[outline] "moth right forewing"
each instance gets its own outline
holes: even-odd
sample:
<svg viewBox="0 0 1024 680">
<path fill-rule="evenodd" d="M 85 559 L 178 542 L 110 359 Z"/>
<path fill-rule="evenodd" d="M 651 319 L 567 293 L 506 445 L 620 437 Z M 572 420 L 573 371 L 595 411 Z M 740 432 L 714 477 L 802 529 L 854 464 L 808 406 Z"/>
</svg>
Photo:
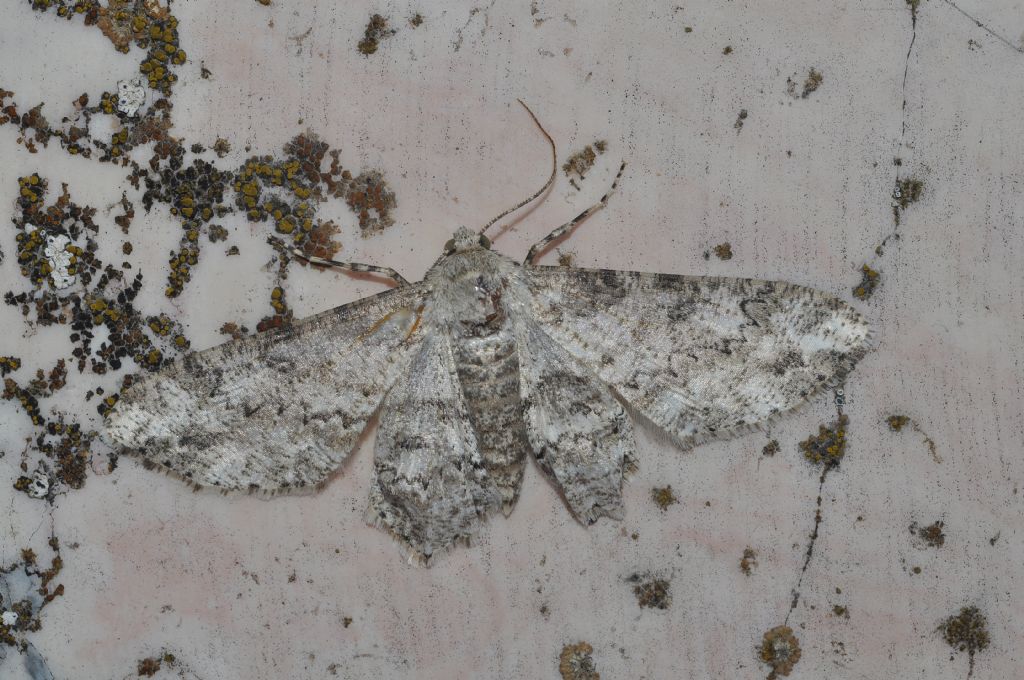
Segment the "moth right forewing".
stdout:
<svg viewBox="0 0 1024 680">
<path fill-rule="evenodd" d="M 297 322 L 293 326 L 237 340 L 189 355 L 155 374 L 144 375 L 125 391 L 108 420 L 107 431 L 114 443 L 140 452 L 145 459 L 200 485 L 229 490 L 291 492 L 323 483 L 347 456 L 397 374 L 402 372 L 423 331 L 415 325 L 429 301 L 428 291 L 420 286 L 408 286 L 366 298 Z"/>
</svg>

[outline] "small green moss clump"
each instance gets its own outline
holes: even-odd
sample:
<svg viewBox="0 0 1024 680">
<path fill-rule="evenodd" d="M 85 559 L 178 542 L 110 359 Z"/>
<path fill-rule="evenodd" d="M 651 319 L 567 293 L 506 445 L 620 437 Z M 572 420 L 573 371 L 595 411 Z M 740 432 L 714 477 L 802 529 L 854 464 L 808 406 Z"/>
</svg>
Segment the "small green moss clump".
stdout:
<svg viewBox="0 0 1024 680">
<path fill-rule="evenodd" d="M 977 607 L 963 607 L 958 614 L 948 617 L 939 627 L 945 640 L 954 650 L 962 652 L 966 651 L 969 655 L 970 668 L 968 678 L 973 671 L 975 654 L 989 646 L 990 638 L 987 628 L 987 620 Z"/>
<path fill-rule="evenodd" d="M 679 503 L 672 489 L 671 485 L 667 486 L 662 488 L 653 488 L 651 492 L 652 499 L 657 506 L 664 512 L 670 505 Z"/>
<path fill-rule="evenodd" d="M 906 178 L 897 182 L 897 186 L 894 192 L 894 197 L 900 209 L 905 209 L 911 204 L 916 202 L 920 199 L 923 192 L 924 185 L 923 181 L 915 178 Z"/>
<path fill-rule="evenodd" d="M 910 421 L 910 417 L 903 415 L 892 415 L 885 419 L 891 431 L 896 432 L 900 432 Z"/>
<path fill-rule="evenodd" d="M 218 137 L 215 142 L 212 148 L 219 158 L 225 157 L 231 151 L 231 146 L 227 139 Z"/>
<path fill-rule="evenodd" d="M 812 67 L 809 71 L 808 75 L 804 82 L 801 97 L 805 99 L 809 97 L 809 95 L 819 88 L 823 81 L 823 74 Z"/>
<path fill-rule="evenodd" d="M 713 250 L 716 256 L 721 260 L 726 261 L 732 259 L 733 253 L 730 242 L 725 242 L 716 246 L 715 246 Z"/>
<path fill-rule="evenodd" d="M 880 282 L 880 273 L 866 264 L 861 267 L 862 275 L 862 280 L 853 290 L 853 295 L 861 300 L 867 300 L 872 296 Z"/>
<path fill-rule="evenodd" d="M 775 680 L 779 675 L 788 676 L 801 656 L 801 652 L 798 640 L 789 626 L 776 626 L 765 633 L 758 653 L 761 661 L 770 666 L 771 670 L 767 680 Z"/>
<path fill-rule="evenodd" d="M 363 39 L 358 44 L 358 48 L 361 53 L 367 56 L 373 54 L 378 50 L 380 41 L 394 34 L 396 31 L 388 28 L 388 20 L 380 14 L 373 14 L 370 19 L 365 30 Z"/>
<path fill-rule="evenodd" d="M 845 454 L 846 448 L 846 427 L 848 423 L 848 417 L 844 414 L 839 417 L 837 421 L 829 426 L 821 425 L 818 434 L 810 437 L 799 444 L 799 448 L 807 460 L 813 463 L 831 467 L 837 466 Z"/>
</svg>

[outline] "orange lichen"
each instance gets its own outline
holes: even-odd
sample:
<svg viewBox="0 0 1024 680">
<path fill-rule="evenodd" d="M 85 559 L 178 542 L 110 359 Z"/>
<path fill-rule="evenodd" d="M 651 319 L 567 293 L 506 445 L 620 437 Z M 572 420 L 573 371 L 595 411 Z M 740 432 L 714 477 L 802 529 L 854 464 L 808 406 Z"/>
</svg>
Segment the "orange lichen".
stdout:
<svg viewBox="0 0 1024 680">
<path fill-rule="evenodd" d="M 757 566 L 757 553 L 753 548 L 748 547 L 744 549 L 739 566 L 744 575 L 749 576 L 752 574 L 753 568 Z"/>
<path fill-rule="evenodd" d="M 589 144 L 580 151 L 569 156 L 562 167 L 563 172 L 568 176 L 576 175 L 581 181 L 594 164 L 598 154 L 602 154 L 607 149 L 607 143 L 603 140 L 598 140 Z"/>
<path fill-rule="evenodd" d="M 651 497 L 654 502 L 662 511 L 666 511 L 669 506 L 678 503 L 678 501 L 672 490 L 671 484 L 661 488 L 653 488 L 651 492 Z"/>
<path fill-rule="evenodd" d="M 759 659 L 772 669 L 767 680 L 775 680 L 779 675 L 788 677 L 801 656 L 801 652 L 798 640 L 790 627 L 784 625 L 775 627 L 764 633 L 763 640 L 758 652 Z"/>
<path fill-rule="evenodd" d="M 593 649 L 589 643 L 581 641 L 577 643 L 564 646 L 561 652 L 559 660 L 559 671 L 563 680 L 600 680 L 600 676 L 597 671 L 591 656 Z"/>
</svg>

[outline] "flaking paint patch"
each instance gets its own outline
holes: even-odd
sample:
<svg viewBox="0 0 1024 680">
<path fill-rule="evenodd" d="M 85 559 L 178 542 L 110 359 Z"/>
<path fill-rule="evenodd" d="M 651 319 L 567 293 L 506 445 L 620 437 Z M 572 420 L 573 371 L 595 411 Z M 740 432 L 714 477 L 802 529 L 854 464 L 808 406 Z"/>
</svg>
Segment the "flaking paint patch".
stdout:
<svg viewBox="0 0 1024 680">
<path fill-rule="evenodd" d="M 146 92 L 141 78 L 135 78 L 130 80 L 118 82 L 118 91 L 117 110 L 125 115 L 129 117 L 135 117 L 146 102 Z"/>
<path fill-rule="evenodd" d="M 54 287 L 60 291 L 73 285 L 76 279 L 73 269 L 73 254 L 66 250 L 66 246 L 70 245 L 71 241 L 66 235 L 58 233 L 47 237 L 44 253 L 50 268 L 50 280 Z"/>
</svg>

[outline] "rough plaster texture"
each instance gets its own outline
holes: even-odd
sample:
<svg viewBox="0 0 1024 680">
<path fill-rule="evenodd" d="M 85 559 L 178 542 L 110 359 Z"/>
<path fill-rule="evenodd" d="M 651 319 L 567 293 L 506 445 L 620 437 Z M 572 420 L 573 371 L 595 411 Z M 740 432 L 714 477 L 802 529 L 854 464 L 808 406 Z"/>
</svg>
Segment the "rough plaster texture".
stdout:
<svg viewBox="0 0 1024 680">
<path fill-rule="evenodd" d="M 868 301 L 854 301 L 876 329 L 877 346 L 846 383 L 849 453 L 823 486 L 820 531 L 789 620 L 804 650 L 791 678 L 965 678 L 968 655 L 952 653 L 935 628 L 964 605 L 977 605 L 987 618 L 992 643 L 975 657 L 975 678 L 1016 678 L 1023 659 L 1021 398 L 1024 322 L 1020 272 L 1024 246 L 1024 156 L 1020 153 L 1024 18 L 1018 1 L 924 0 L 913 19 L 905 0 L 651 3 L 472 3 L 178 2 L 172 5 L 189 58 L 174 94 L 174 134 L 188 143 L 229 139 L 231 168 L 251 153 L 272 153 L 308 126 L 341 152 L 348 166 L 383 169 L 399 197 L 394 228 L 362 240 L 345 205 L 326 203 L 320 213 L 342 224 L 343 258 L 393 265 L 412 280 L 423 274 L 457 225 L 478 226 L 540 185 L 548 170 L 547 147 L 514 99 L 529 102 L 565 156 L 600 137 L 609 147 L 576 191 L 562 174 L 553 191 L 494 245 L 513 256 L 602 195 L 621 157 L 630 164 L 613 202 L 561 246 L 582 266 L 784 279 L 851 299 L 863 262 L 881 271 L 881 285 Z M 553 489 L 532 466 L 512 517 L 492 521 L 475 547 L 456 550 L 428 570 L 407 565 L 392 538 L 363 524 L 373 443 L 368 438 L 333 482 L 317 495 L 270 499 L 198 493 L 129 459 L 48 505 L 11 489 L 29 423 L 13 403 L 0 404 L 1 561 L 8 564 L 23 547 L 44 545 L 50 525 L 63 541 L 65 595 L 49 605 L 32 640 L 57 678 L 134 678 L 138 660 L 169 649 L 187 668 L 181 678 L 556 678 L 562 645 L 586 640 L 602 678 L 764 678 L 768 671 L 755 654 L 763 633 L 786 620 L 814 524 L 819 472 L 802 459 L 796 444 L 836 417 L 830 394 L 771 429 L 682 453 L 639 426 L 640 468 L 625 490 L 626 520 L 584 528 L 573 521 Z M 267 228 L 235 216 L 222 221 L 242 255 L 229 258 L 209 247 L 180 299 L 163 297 L 167 251 L 176 246 L 180 227 L 160 204 L 148 215 L 137 205 L 131 262 L 148 277 L 136 306 L 148 313 L 166 311 L 184 322 L 194 348 L 216 345 L 224 320 L 254 325 L 268 311 Z M 2 82 L 27 108 L 43 100 L 56 121 L 82 91 L 97 95 L 134 76 L 141 53 L 118 54 L 98 31 L 4 0 L 0 49 Z M 5 125 L 0 128 L 0 278 L 6 291 L 19 280 L 9 220 L 20 177 L 36 170 L 98 210 L 100 253 L 119 263 L 122 236 L 108 208 L 128 190 L 122 170 L 64 154 L 57 143 L 30 155 Z M 381 289 L 377 282 L 294 268 L 286 287 L 297 316 L 307 315 Z M 29 329 L 15 307 L 1 306 L 2 354 L 16 354 L 33 371 L 69 354 L 66 328 Z M 99 426 L 84 392 L 115 379 L 72 372 L 66 388 L 42 407 L 62 408 Z M 640 609 L 627 577 L 648 571 L 670 579 L 672 602 L 666 610 Z M 894 231 L 893 185 L 910 176 L 925 183 L 880 257 L 873 249 Z M 386 15 L 398 31 L 368 57 L 355 48 L 373 11 Z M 938 464 L 917 432 L 890 433 L 885 416 L 909 414 L 937 445 Z M 947 539 L 941 548 L 924 547 L 907 528 L 943 520 Z M 671 484 L 680 502 L 662 511 L 651 501 L 651 488 Z M 824 76 L 817 91 L 798 97 L 811 67 Z M 735 255 L 727 262 L 703 253 L 727 240 Z M 759 553 L 749 577 L 738 566 L 746 546 Z M 4 678 L 26 674 L 16 654 L 0 670 Z M 760 453 L 770 436 L 782 446 L 773 458 Z M 414 29 L 406 20 L 418 10 L 425 21 Z"/>
</svg>

